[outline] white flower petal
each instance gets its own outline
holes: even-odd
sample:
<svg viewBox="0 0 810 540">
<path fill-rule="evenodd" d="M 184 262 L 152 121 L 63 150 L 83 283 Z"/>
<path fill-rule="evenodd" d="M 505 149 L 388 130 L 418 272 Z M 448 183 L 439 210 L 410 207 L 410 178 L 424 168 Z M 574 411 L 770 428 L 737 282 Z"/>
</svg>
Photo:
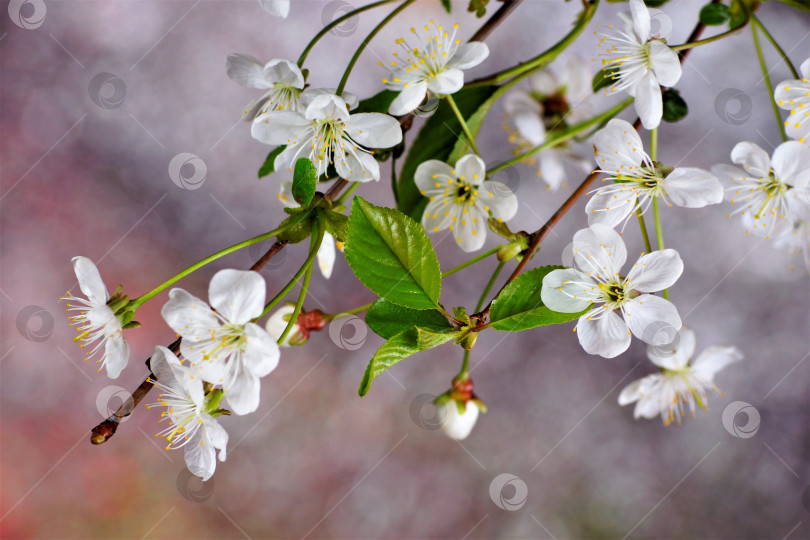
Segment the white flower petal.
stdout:
<svg viewBox="0 0 810 540">
<path fill-rule="evenodd" d="M 379 163 L 369 153 L 359 151 L 347 152 L 345 160 L 339 159 L 335 160 L 336 170 L 341 177 L 353 182 L 366 182 L 374 180 L 379 180 L 380 174 Z"/>
<path fill-rule="evenodd" d="M 743 359 L 742 353 L 736 347 L 722 346 L 712 346 L 705 349 L 692 364 L 692 372 L 697 375 L 706 380 L 712 382 L 715 375 L 727 366 Z"/>
<path fill-rule="evenodd" d="M 294 208 L 301 206 L 295 200 L 292 191 L 292 181 L 280 182 L 280 188 L 278 198 L 282 205 L 288 208 Z"/>
<path fill-rule="evenodd" d="M 647 293 L 658 291 L 671 287 L 682 274 L 684 265 L 677 251 L 673 249 L 664 249 L 643 255 L 638 260 L 628 274 L 625 281 L 626 285 L 640 292 Z"/>
<path fill-rule="evenodd" d="M 72 259 L 75 274 L 82 292 L 93 305 L 103 305 L 110 299 L 105 285 L 95 264 L 89 258 L 81 256 L 77 256 Z"/>
<path fill-rule="evenodd" d="M 426 97 L 428 86 L 426 82 L 417 82 L 411 84 L 403 89 L 390 105 L 388 113 L 395 116 L 402 116 L 411 112 L 417 108 Z"/>
<path fill-rule="evenodd" d="M 486 175 L 486 166 L 483 160 L 474 154 L 467 154 L 459 159 L 455 165 L 455 170 L 456 176 L 471 185 L 478 186 L 483 182 Z"/>
<path fill-rule="evenodd" d="M 631 337 L 626 324 L 614 311 L 607 312 L 602 308 L 597 308 L 579 318 L 576 331 L 579 342 L 583 348 L 588 354 L 597 355 L 607 358 L 613 358 L 625 352 L 630 345 Z"/>
<path fill-rule="evenodd" d="M 428 160 L 419 165 L 414 175 L 414 180 L 418 188 L 427 194 L 432 191 L 444 189 L 444 183 L 451 179 L 455 178 L 452 167 L 442 161 L 436 160 Z M 435 186 L 438 182 L 441 186 Z"/>
<path fill-rule="evenodd" d="M 314 97 L 307 107 L 304 115 L 308 120 L 318 122 L 338 120 L 348 121 L 350 115 L 347 108 L 346 103 L 341 97 L 331 94 L 324 94 Z"/>
<path fill-rule="evenodd" d="M 544 305 L 554 311 L 564 313 L 577 313 L 587 308 L 592 302 L 586 297 L 596 285 L 590 277 L 583 273 L 571 268 L 553 270 L 544 277 L 541 290 L 541 299 Z"/>
<path fill-rule="evenodd" d="M 201 341 L 209 339 L 211 331 L 220 327 L 219 322 L 207 303 L 182 289 L 174 288 L 169 293 L 169 301 L 162 307 L 161 314 L 169 327 L 184 338 L 181 344 L 181 352 L 186 357 L 193 356 L 193 350 L 188 348 Z"/>
<path fill-rule="evenodd" d="M 266 292 L 266 285 L 263 277 L 256 272 L 226 269 L 216 273 L 209 284 L 209 300 L 212 307 L 229 322 L 235 324 L 246 324 L 250 319 L 260 316 L 263 310 Z"/>
<path fill-rule="evenodd" d="M 654 343 L 656 338 L 660 338 L 662 333 L 669 333 L 680 330 L 682 323 L 676 307 L 671 302 L 660 297 L 648 294 L 644 294 L 627 302 L 624 306 L 625 321 L 634 335 L 647 343 Z"/>
<path fill-rule="evenodd" d="M 563 71 L 562 81 L 566 88 L 565 94 L 572 106 L 575 108 L 579 105 L 577 102 L 586 98 L 592 93 L 592 81 L 593 77 L 589 65 L 580 56 L 572 56 L 567 63 Z"/>
<path fill-rule="evenodd" d="M 739 142 L 733 149 L 731 155 L 731 159 L 733 163 L 743 166 L 747 173 L 747 176 L 751 176 L 755 178 L 763 177 L 767 177 L 771 168 L 771 161 L 766 151 L 753 142 Z"/>
<path fill-rule="evenodd" d="M 226 458 L 226 447 L 229 438 L 227 432 L 217 421 L 217 420 L 209 415 L 204 415 L 202 418 L 206 436 L 210 444 L 215 448 L 220 450 L 219 455 L 219 461 L 225 462 Z"/>
<path fill-rule="evenodd" d="M 230 54 L 226 59 L 226 72 L 228 77 L 239 84 L 246 87 L 261 89 L 265 89 L 272 88 L 275 81 L 268 81 L 265 76 L 262 65 L 258 60 L 251 56 L 242 54 Z"/>
<path fill-rule="evenodd" d="M 434 200 L 430 201 L 426 207 L 422 220 L 423 226 L 427 232 L 437 232 L 446 229 L 453 221 L 454 216 L 457 220 L 461 210 L 458 205 L 453 204 L 445 197 L 437 196 Z"/>
<path fill-rule="evenodd" d="M 772 156 L 771 165 L 777 178 L 778 179 L 791 185 L 795 185 L 795 179 L 799 174 L 810 170 L 810 147 L 797 141 L 789 141 L 781 144 L 775 149 Z"/>
<path fill-rule="evenodd" d="M 521 137 L 525 138 L 531 144 L 535 146 L 540 144 L 545 140 L 546 132 L 541 116 L 542 110 L 538 102 L 525 92 L 521 91 L 513 91 L 505 96 L 504 101 L 504 105 L 508 115 L 511 117 Z"/>
<path fill-rule="evenodd" d="M 290 8 L 290 0 L 259 0 L 260 6 L 272 16 L 283 18 L 287 18 Z"/>
<path fill-rule="evenodd" d="M 549 96 L 555 94 L 563 84 L 559 81 L 554 73 L 549 68 L 545 68 L 529 76 L 529 85 L 532 90 L 543 96 Z"/>
<path fill-rule="evenodd" d="M 443 433 L 452 439 L 457 440 L 464 440 L 471 432 L 476 422 L 479 415 L 479 407 L 472 401 L 467 401 L 464 413 L 460 415 L 456 401 L 450 400 L 444 404 L 444 418 L 441 425 Z"/>
<path fill-rule="evenodd" d="M 251 136 L 264 144 L 274 145 L 290 145 L 296 142 L 302 144 L 312 130 L 312 122 L 299 113 L 290 111 L 273 111 L 262 114 L 255 118 L 251 126 Z M 292 149 L 288 146 L 287 150 Z"/>
<path fill-rule="evenodd" d="M 487 227 L 485 219 L 477 217 L 471 211 L 470 215 L 460 215 L 453 230 L 453 234 L 457 244 L 466 252 L 472 252 L 481 249 L 486 239 Z"/>
<path fill-rule="evenodd" d="M 336 257 L 335 239 L 329 232 L 325 232 L 321 245 L 317 253 L 317 258 L 318 266 L 324 278 L 329 279 L 332 273 Z"/>
<path fill-rule="evenodd" d="M 448 62 L 446 67 L 453 68 L 462 70 L 471 68 L 476 66 L 485 60 L 489 54 L 489 48 L 485 43 L 479 42 L 470 42 L 459 46 L 456 51 Z"/>
<path fill-rule="evenodd" d="M 283 306 L 273 313 L 268 319 L 265 326 L 267 332 L 277 343 L 289 321 L 284 318 L 291 316 L 295 309 L 293 305 L 287 305 Z M 298 341 L 297 337 L 301 334 L 298 324 L 295 324 L 285 340 L 279 346 L 283 348 L 290 347 L 290 343 Z"/>
<path fill-rule="evenodd" d="M 696 346 L 696 337 L 694 331 L 684 325 L 679 332 L 675 334 L 674 339 L 670 339 L 671 333 L 664 331 L 660 332 L 663 338 L 662 341 L 668 341 L 668 343 L 655 343 L 647 345 L 647 355 L 649 360 L 659 367 L 671 370 L 679 370 L 684 368 L 689 362 L 694 354 Z"/>
<path fill-rule="evenodd" d="M 667 196 L 675 205 L 690 208 L 699 208 L 709 205 L 722 203 L 724 193 L 723 186 L 717 178 L 707 171 L 701 169 L 684 167 L 675 169 L 662 181 Z"/>
<path fill-rule="evenodd" d="M 346 124 L 346 133 L 356 142 L 368 148 L 390 148 L 402 142 L 402 130 L 398 121 L 389 115 L 378 113 L 359 113 L 351 115 Z"/>
<path fill-rule="evenodd" d="M 242 367 L 258 377 L 263 377 L 270 373 L 277 367 L 280 357 L 279 348 L 274 338 L 264 329 L 256 324 L 252 323 L 245 324 L 246 345 L 242 357 Z"/>
<path fill-rule="evenodd" d="M 663 111 L 662 93 L 658 82 L 654 73 L 650 71 L 643 75 L 633 88 L 635 100 L 634 105 L 637 113 L 645 129 L 651 130 L 657 128 L 661 122 Z"/>
<path fill-rule="evenodd" d="M 652 68 L 658 83 L 663 86 L 670 87 L 674 86 L 679 80 L 682 74 L 682 67 L 677 53 L 664 43 L 658 40 L 654 40 L 649 43 L 649 55 Z"/>
<path fill-rule="evenodd" d="M 614 173 L 631 173 L 645 161 L 646 155 L 640 137 L 632 125 L 621 119 L 611 119 L 605 127 L 594 135 L 593 142 L 596 163 L 600 169 Z"/>
<path fill-rule="evenodd" d="M 600 224 L 613 228 L 623 222 L 637 206 L 637 189 L 631 185 L 618 186 L 613 184 L 599 189 L 589 200 L 585 209 L 589 225 Z"/>
<path fill-rule="evenodd" d="M 105 345 L 104 364 L 108 377 L 112 379 L 116 379 L 128 363 L 130 351 L 129 346 L 122 334 L 118 334 L 107 338 Z"/>
<path fill-rule="evenodd" d="M 464 73 L 459 69 L 447 69 L 435 75 L 435 76 L 428 81 L 428 89 L 437 94 L 444 95 L 452 94 L 458 91 L 463 87 L 464 81 Z"/>
<path fill-rule="evenodd" d="M 304 85 L 304 77 L 299 67 L 294 62 L 284 59 L 271 59 L 263 68 L 264 77 L 269 82 L 292 88 L 303 89 Z"/>
<path fill-rule="evenodd" d="M 594 273 L 606 279 L 615 279 L 625 262 L 627 254 L 625 245 L 620 235 L 610 227 L 595 223 L 588 228 L 577 231 L 573 238 L 573 244 L 575 263 L 576 267 L 586 273 Z"/>
<path fill-rule="evenodd" d="M 242 370 L 236 377 L 230 387 L 225 389 L 225 397 L 228 403 L 228 407 L 235 415 L 243 415 L 248 414 L 257 410 L 260 402 L 260 381 L 258 377 L 246 370 Z"/>
<path fill-rule="evenodd" d="M 556 191 L 566 180 L 566 176 L 562 154 L 554 149 L 548 149 L 539 152 L 538 159 L 540 167 L 539 171 L 543 179 L 552 191 Z M 590 161 L 588 165 L 590 169 Z"/>
<path fill-rule="evenodd" d="M 635 35 L 641 44 L 648 41 L 650 37 L 651 25 L 651 19 L 649 11 L 643 0 L 629 0 L 630 11 L 632 18 Z"/>
<path fill-rule="evenodd" d="M 517 196 L 513 193 L 507 185 L 500 182 L 488 180 L 479 186 L 479 199 L 476 200 L 476 206 L 486 215 L 487 212 L 491 212 L 493 217 L 505 221 L 512 219 L 516 214 L 518 209 L 519 203 Z"/>
<path fill-rule="evenodd" d="M 198 429 L 193 436 L 185 446 L 184 456 L 186 464 L 190 472 L 204 481 L 206 481 L 212 477 L 215 471 L 216 465 L 216 456 L 214 447 L 205 440 L 204 429 Z"/>
</svg>

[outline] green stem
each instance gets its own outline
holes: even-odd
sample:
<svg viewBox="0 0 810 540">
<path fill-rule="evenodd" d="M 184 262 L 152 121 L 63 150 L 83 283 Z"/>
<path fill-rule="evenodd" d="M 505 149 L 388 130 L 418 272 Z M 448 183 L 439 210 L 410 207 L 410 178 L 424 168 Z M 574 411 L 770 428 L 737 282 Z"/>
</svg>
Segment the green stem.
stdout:
<svg viewBox="0 0 810 540">
<path fill-rule="evenodd" d="M 345 87 L 347 81 L 355 64 L 366 47 L 369 43 L 384 26 L 394 18 L 403 10 L 416 0 L 406 0 L 396 8 L 377 25 L 362 42 L 352 57 L 340 81 L 335 93 L 341 95 Z"/>
<path fill-rule="evenodd" d="M 358 182 L 352 182 L 348 189 L 335 200 L 333 206 L 337 206 L 341 204 L 357 189 L 358 189 L 361 184 Z"/>
<path fill-rule="evenodd" d="M 315 221 L 314 226 L 317 230 L 317 235 L 313 234 L 311 238 L 310 253 L 302 268 L 305 268 L 304 278 L 299 296 L 293 312 L 290 317 L 289 321 L 283 332 L 277 341 L 279 344 L 283 343 L 296 323 L 306 297 L 314 265 L 314 259 L 323 240 L 325 228 L 321 220 Z"/>
<path fill-rule="evenodd" d="M 499 262 L 499 263 L 492 275 L 480 297 L 475 309 L 475 314 L 480 312 L 487 297 L 505 264 L 504 262 Z"/>
<path fill-rule="evenodd" d="M 752 23 L 751 28 L 753 40 L 763 77 L 769 92 L 769 97 L 779 128 L 783 142 L 787 141 L 787 137 L 779 109 L 774 98 L 774 91 L 764 58 L 757 31 L 757 25 L 753 24 Z"/>
<path fill-rule="evenodd" d="M 751 17 L 753 22 L 762 32 L 787 65 L 795 79 L 801 79 L 799 73 L 784 51 L 779 45 L 774 38 L 757 17 L 752 12 Z"/>
<path fill-rule="evenodd" d="M 347 20 L 360 13 L 394 1 L 396 0 L 382 0 L 357 8 L 334 20 L 317 33 L 307 45 L 297 61 L 298 66 L 302 67 L 309 53 L 316 43 L 332 29 Z"/>
<path fill-rule="evenodd" d="M 193 264 L 138 298 L 132 300 L 130 304 L 130 310 L 134 311 L 141 305 L 178 281 L 206 265 L 224 256 L 277 235 L 293 226 L 305 218 L 307 216 L 303 214 L 298 218 L 285 225 L 274 230 L 233 245 L 209 256 Z"/>
<path fill-rule="evenodd" d="M 661 224 L 658 202 L 658 198 L 653 198 L 652 202 L 652 206 L 654 217 L 655 226 L 658 250 L 665 250 L 665 245 L 663 237 L 663 232 Z M 663 289 L 662 294 L 665 299 L 669 299 L 668 289 Z"/>
<path fill-rule="evenodd" d="M 704 39 L 677 45 L 670 46 L 671 50 L 677 51 L 689 49 L 714 42 L 734 34 L 742 29 L 746 25 L 742 24 L 741 25 L 722 33 Z"/>
<path fill-rule="evenodd" d="M 652 249 L 649 237 L 644 218 L 640 211 L 637 211 L 636 213 L 639 223 L 640 229 L 646 250 L 646 254 L 652 252 Z"/>
<path fill-rule="evenodd" d="M 332 320 L 339 315 L 356 314 L 361 313 L 368 310 L 372 306 L 374 302 L 365 304 L 352 309 L 332 314 L 323 314 L 322 317 L 326 320 Z"/>
<path fill-rule="evenodd" d="M 465 348 L 464 352 L 462 366 L 459 373 L 457 377 L 459 379 L 463 379 L 467 375 L 468 371 L 469 360 L 470 354 L 470 350 Z"/>
<path fill-rule="evenodd" d="M 571 126 L 555 135 L 551 132 L 552 137 L 541 144 L 516 157 L 494 167 L 487 171 L 487 175 L 493 174 L 499 171 L 519 163 L 528 157 L 543 150 L 553 147 L 570 139 L 581 132 L 596 124 L 600 123 L 613 117 L 633 102 L 633 98 L 628 98 L 612 108 L 590 119 Z"/>
<path fill-rule="evenodd" d="M 655 162 L 657 158 L 657 152 L 658 132 L 657 128 L 653 128 L 655 129 L 650 130 L 650 155 L 651 161 Z"/>
<path fill-rule="evenodd" d="M 472 135 L 462 114 L 458 108 L 451 94 L 444 97 L 450 106 L 457 119 L 466 138 L 468 144 L 475 154 L 481 157 L 475 143 L 475 137 Z"/>
<path fill-rule="evenodd" d="M 442 279 L 468 267 L 498 252 L 502 246 L 497 246 L 492 249 L 480 254 L 473 258 L 447 271 L 442 273 Z"/>
</svg>

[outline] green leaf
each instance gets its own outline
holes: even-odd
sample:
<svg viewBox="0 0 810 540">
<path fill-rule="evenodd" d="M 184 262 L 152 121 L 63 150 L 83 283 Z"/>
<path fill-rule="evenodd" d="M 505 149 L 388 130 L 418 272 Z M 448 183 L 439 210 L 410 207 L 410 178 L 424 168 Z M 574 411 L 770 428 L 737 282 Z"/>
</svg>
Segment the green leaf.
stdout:
<svg viewBox="0 0 810 540">
<path fill-rule="evenodd" d="M 483 17 L 486 13 L 486 7 L 489 1 L 490 0 L 469 0 L 469 4 L 467 10 L 468 12 L 475 13 L 478 18 Z"/>
<path fill-rule="evenodd" d="M 311 234 L 313 223 L 313 218 L 310 217 L 303 220 L 282 232 L 277 235 L 277 239 L 293 244 L 301 242 L 307 239 Z M 279 226 L 284 226 L 290 222 L 299 218 L 298 214 L 306 210 L 299 208 L 293 208 L 292 210 L 299 210 L 283 221 Z"/>
<path fill-rule="evenodd" d="M 270 174 L 274 172 L 274 162 L 277 156 L 281 154 L 286 148 L 286 145 L 282 145 L 270 151 L 263 164 L 260 168 L 258 172 L 258 177 L 261 178 Z"/>
<path fill-rule="evenodd" d="M 296 162 L 294 169 L 293 178 L 292 193 L 295 200 L 304 208 L 308 207 L 315 194 L 318 175 L 317 170 L 313 163 L 307 158 L 299 158 Z"/>
<path fill-rule="evenodd" d="M 345 242 L 348 221 L 348 217 L 340 213 L 330 210 L 325 210 L 323 213 L 324 222 L 327 233 L 328 232 L 338 241 Z"/>
<path fill-rule="evenodd" d="M 617 66 L 605 69 L 599 70 L 594 77 L 592 81 L 592 88 L 594 93 L 598 92 L 601 89 L 610 86 L 614 81 L 614 77 L 618 71 Z"/>
<path fill-rule="evenodd" d="M 663 91 L 662 95 L 663 101 L 663 120 L 670 122 L 676 122 L 684 118 L 688 112 L 688 108 L 687 104 L 680 95 L 678 91 L 672 88 L 670 88 Z"/>
<path fill-rule="evenodd" d="M 441 0 L 441 2 L 447 13 L 451 13 L 452 8 L 451 1 L 452 0 Z"/>
<path fill-rule="evenodd" d="M 778 0 L 796 9 L 806 11 L 810 11 L 810 0 Z"/>
<path fill-rule="evenodd" d="M 364 113 L 375 112 L 387 114 L 390 105 L 399 93 L 398 91 L 388 90 L 386 89 L 366 99 L 360 101 L 357 107 L 351 111 L 352 114 L 359 113 Z"/>
<path fill-rule="evenodd" d="M 458 332 L 437 333 L 428 331 L 414 326 L 393 336 L 378 349 L 369 363 L 362 379 L 358 392 L 360 396 L 364 396 L 368 391 L 373 380 L 385 371 L 400 361 L 418 352 L 430 349 L 453 339 L 458 336 Z"/>
<path fill-rule="evenodd" d="M 699 13 L 699 19 L 702 24 L 707 25 L 722 25 L 729 19 L 730 13 L 729 7 L 723 4 L 713 3 L 709 3 L 702 7 Z"/>
<path fill-rule="evenodd" d="M 461 128 L 452 110 L 445 100 L 442 100 L 433 115 L 429 117 L 414 140 L 403 164 L 397 185 L 398 199 L 398 209 L 420 222 L 427 200 L 422 196 L 414 181 L 414 175 L 418 166 L 427 160 L 434 159 L 447 162 L 457 143 Z M 465 119 L 471 117 L 475 112 L 496 90 L 496 86 L 481 86 L 462 89 L 453 96 L 460 111 Z"/>
<path fill-rule="evenodd" d="M 348 222 L 345 253 L 348 262 L 358 279 L 379 296 L 399 305 L 416 309 L 431 309 L 437 306 L 441 289 L 441 273 L 437 256 L 422 226 L 397 210 L 375 206 L 357 195 L 353 201 L 351 214 Z"/>
<path fill-rule="evenodd" d="M 553 270 L 565 268 L 561 266 L 544 266 L 524 273 L 519 276 L 507 286 L 492 303 L 490 310 L 490 322 L 496 330 L 507 331 L 519 331 L 545 325 L 558 324 L 570 321 L 579 317 L 587 310 L 579 313 L 561 313 L 553 311 L 543 305 L 541 298 L 542 279 Z"/>
<path fill-rule="evenodd" d="M 417 326 L 430 331 L 445 331 L 454 328 L 438 310 L 417 310 L 400 306 L 381 298 L 372 304 L 367 313 L 365 319 L 369 327 L 373 331 L 385 339 L 389 339 L 401 332 Z"/>
</svg>

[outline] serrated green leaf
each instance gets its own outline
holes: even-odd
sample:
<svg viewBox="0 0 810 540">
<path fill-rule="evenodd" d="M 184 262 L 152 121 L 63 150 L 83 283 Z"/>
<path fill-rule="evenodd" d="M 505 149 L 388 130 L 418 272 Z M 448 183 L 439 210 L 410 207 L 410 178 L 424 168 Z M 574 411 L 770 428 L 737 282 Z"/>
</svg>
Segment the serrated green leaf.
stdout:
<svg viewBox="0 0 810 540">
<path fill-rule="evenodd" d="M 398 91 L 388 90 L 386 89 L 366 99 L 360 101 L 357 107 L 351 111 L 353 113 L 351 114 L 376 112 L 386 114 L 391 104 L 399 93 Z"/>
<path fill-rule="evenodd" d="M 323 211 L 324 222 L 327 233 L 328 232 L 338 241 L 345 242 L 348 221 L 348 217 L 340 213 L 330 210 Z"/>
<path fill-rule="evenodd" d="M 397 186 L 399 210 L 420 222 L 427 200 L 421 194 L 414 181 L 414 175 L 418 166 L 425 161 L 434 159 L 447 162 L 457 143 L 461 128 L 452 110 L 445 100 L 441 100 L 434 114 L 428 118 L 410 147 L 400 173 Z M 452 96 L 464 118 L 470 118 L 475 112 L 496 90 L 496 86 L 481 86 L 462 89 Z"/>
<path fill-rule="evenodd" d="M 453 328 L 449 321 L 438 310 L 417 310 L 400 306 L 380 298 L 368 309 L 365 319 L 370 329 L 385 339 L 390 339 L 395 335 L 410 328 L 418 326 L 429 331 L 445 331 Z"/>
<path fill-rule="evenodd" d="M 295 224 L 291 227 L 280 233 L 276 236 L 280 240 L 293 244 L 301 242 L 307 239 L 311 234 L 313 223 L 313 218 L 309 217 Z M 299 219 L 298 215 L 291 215 L 280 224 L 283 226 L 294 220 Z"/>
<path fill-rule="evenodd" d="M 545 325 L 558 324 L 570 321 L 579 317 L 587 310 L 579 313 L 561 313 L 553 311 L 543 305 L 541 298 L 542 279 L 553 270 L 565 268 L 561 266 L 545 266 L 523 273 L 510 283 L 504 289 L 492 303 L 490 310 L 490 322 L 495 330 L 508 331 L 519 331 Z"/>
<path fill-rule="evenodd" d="M 348 262 L 358 279 L 379 296 L 399 305 L 416 309 L 431 309 L 437 306 L 441 289 L 441 273 L 437 256 L 424 230 L 420 225 L 397 210 L 375 206 L 357 195 L 353 201 L 347 229 L 345 254 Z"/>
<path fill-rule="evenodd" d="M 360 396 L 364 396 L 368 391 L 373 380 L 385 371 L 400 361 L 418 352 L 426 350 L 442 344 L 457 337 L 458 332 L 439 333 L 427 331 L 417 327 L 413 327 L 394 335 L 377 350 L 369 363 L 362 379 L 358 392 Z"/>
<path fill-rule="evenodd" d="M 668 88 L 662 92 L 663 106 L 663 120 L 667 122 L 676 122 L 684 118 L 688 112 L 688 108 L 687 104 L 678 91 L 672 88 Z"/>
<path fill-rule="evenodd" d="M 274 172 L 274 164 L 276 157 L 282 153 L 286 149 L 286 145 L 282 145 L 270 151 L 267 156 L 263 164 L 260 168 L 258 172 L 258 177 L 261 178 L 270 174 Z"/>
<path fill-rule="evenodd" d="M 707 25 L 722 25 L 729 19 L 730 13 L 729 7 L 723 4 L 715 3 L 709 3 L 702 7 L 699 13 L 699 19 L 702 24 Z"/>
<path fill-rule="evenodd" d="M 614 83 L 614 78 L 618 72 L 618 68 L 615 67 L 599 70 L 595 75 L 592 81 L 592 88 L 594 93 L 598 92 L 601 89 L 609 86 Z"/>
<path fill-rule="evenodd" d="M 294 168 L 292 190 L 293 198 L 303 207 L 308 207 L 315 194 L 318 175 L 317 169 L 311 161 L 307 158 L 299 158 L 296 163 Z"/>
</svg>

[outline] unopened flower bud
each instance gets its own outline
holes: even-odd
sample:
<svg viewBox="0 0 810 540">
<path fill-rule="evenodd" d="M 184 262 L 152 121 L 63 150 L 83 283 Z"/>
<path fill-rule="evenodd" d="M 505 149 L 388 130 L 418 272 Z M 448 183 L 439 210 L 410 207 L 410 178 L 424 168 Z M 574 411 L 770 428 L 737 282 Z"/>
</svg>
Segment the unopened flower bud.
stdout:
<svg viewBox="0 0 810 540">
<path fill-rule="evenodd" d="M 291 316 L 295 310 L 294 306 L 289 304 L 282 307 L 270 316 L 266 323 L 265 327 L 268 333 L 276 340 L 280 338 L 288 324 Z M 278 344 L 281 347 L 288 347 L 296 345 L 301 345 L 306 342 L 310 333 L 297 322 L 296 322 L 283 342 Z"/>
</svg>

